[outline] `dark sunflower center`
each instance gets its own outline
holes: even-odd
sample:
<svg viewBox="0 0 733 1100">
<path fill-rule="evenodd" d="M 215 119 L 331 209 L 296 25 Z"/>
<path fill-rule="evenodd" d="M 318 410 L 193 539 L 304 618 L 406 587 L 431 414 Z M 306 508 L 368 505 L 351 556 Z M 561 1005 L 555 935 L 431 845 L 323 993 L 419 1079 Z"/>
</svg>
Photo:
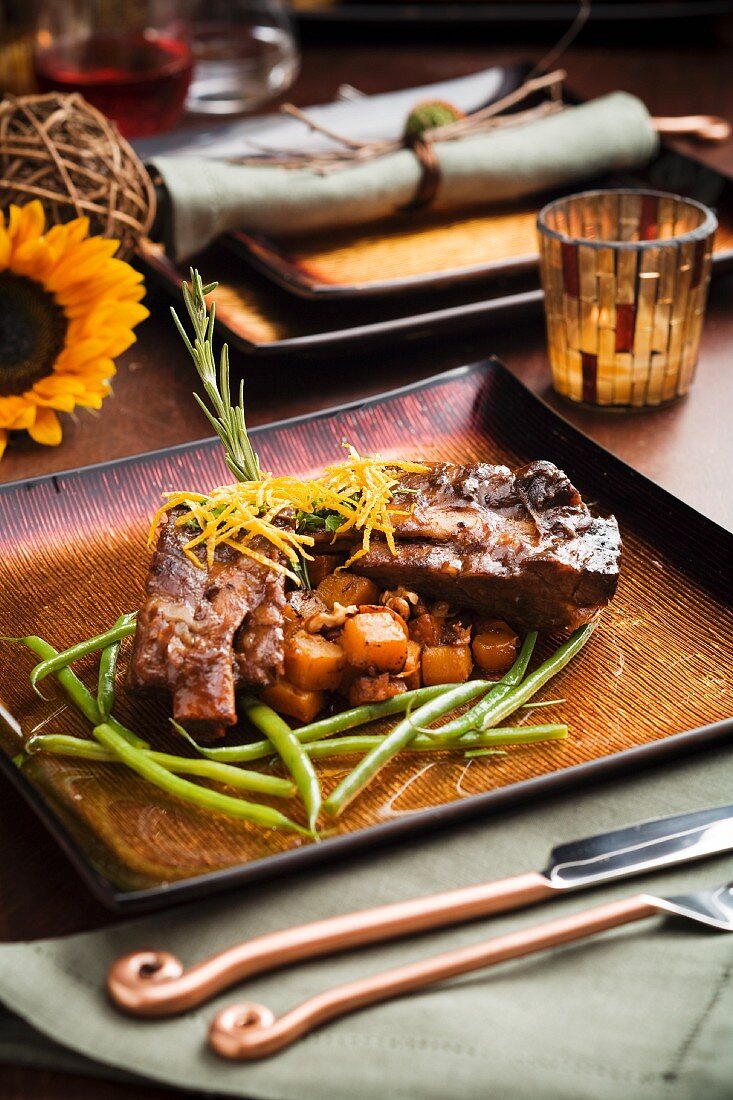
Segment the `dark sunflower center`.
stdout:
<svg viewBox="0 0 733 1100">
<path fill-rule="evenodd" d="M 30 388 L 35 382 L 51 373 L 55 361 L 64 346 L 67 324 L 64 312 L 51 295 L 38 283 L 24 276 L 5 272 L 0 275 L 0 396 L 19 394 Z"/>
</svg>

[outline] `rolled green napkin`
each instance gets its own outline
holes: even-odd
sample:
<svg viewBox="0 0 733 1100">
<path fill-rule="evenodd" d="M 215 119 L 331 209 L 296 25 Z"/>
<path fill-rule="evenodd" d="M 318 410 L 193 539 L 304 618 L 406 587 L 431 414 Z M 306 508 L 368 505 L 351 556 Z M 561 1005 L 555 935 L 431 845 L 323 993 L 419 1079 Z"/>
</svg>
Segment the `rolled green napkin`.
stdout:
<svg viewBox="0 0 733 1100">
<path fill-rule="evenodd" d="M 150 162 L 163 179 L 169 198 L 164 236 L 176 260 L 187 259 L 227 231 L 239 229 L 283 238 L 336 227 L 359 226 L 388 216 L 413 199 L 423 170 L 413 152 L 403 149 L 377 159 L 326 174 L 306 169 L 290 169 L 269 165 L 240 165 L 194 156 L 158 156 Z M 618 92 L 528 123 L 462 139 L 434 143 L 442 176 L 433 208 L 448 211 L 488 203 L 508 201 L 591 177 L 611 169 L 629 169 L 647 162 L 658 148 L 658 138 L 643 102 L 628 94 Z"/>
<path fill-rule="evenodd" d="M 181 1018 L 140 1021 L 120 1015 L 107 1001 L 102 989 L 107 966 L 122 952 L 150 946 L 173 951 L 188 965 L 243 939 L 303 922 L 543 867 L 551 845 L 646 819 L 729 802 L 733 778 L 733 749 L 725 748 L 495 815 L 195 905 L 88 934 L 33 943 L 0 945 L 0 1000 L 36 1030 L 36 1034 L 0 1018 L 0 1059 L 89 1072 L 89 1062 L 75 1062 L 52 1042 L 97 1062 L 99 1075 L 115 1076 L 124 1071 L 169 1085 L 256 1100 L 371 1100 L 380 1095 L 407 1100 L 590 1100 L 730 1100 L 733 1095 L 733 936 L 656 918 L 468 976 L 337 1020 L 266 1061 L 234 1064 L 217 1059 L 206 1047 L 207 1026 L 222 1006 L 251 999 L 281 1013 L 324 989 L 407 962 L 638 892 L 677 893 L 725 882 L 733 877 L 733 858 L 729 855 L 571 895 L 528 910 L 298 965 L 257 977 Z M 44 1049 L 37 1033 L 53 1041 Z"/>
</svg>

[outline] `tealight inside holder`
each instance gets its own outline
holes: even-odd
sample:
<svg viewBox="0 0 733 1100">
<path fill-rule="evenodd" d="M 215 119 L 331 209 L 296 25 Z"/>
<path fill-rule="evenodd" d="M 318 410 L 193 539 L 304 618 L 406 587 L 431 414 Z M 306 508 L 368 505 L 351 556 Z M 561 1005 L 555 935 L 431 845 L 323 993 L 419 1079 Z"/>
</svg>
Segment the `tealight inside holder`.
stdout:
<svg viewBox="0 0 733 1100">
<path fill-rule="evenodd" d="M 708 289 L 717 219 L 703 204 L 676 195 L 652 191 L 621 189 L 584 192 L 554 201 L 539 211 L 538 228 L 550 360 L 554 390 L 571 400 L 599 406 L 640 408 L 660 405 L 688 392 L 694 377 Z"/>
</svg>

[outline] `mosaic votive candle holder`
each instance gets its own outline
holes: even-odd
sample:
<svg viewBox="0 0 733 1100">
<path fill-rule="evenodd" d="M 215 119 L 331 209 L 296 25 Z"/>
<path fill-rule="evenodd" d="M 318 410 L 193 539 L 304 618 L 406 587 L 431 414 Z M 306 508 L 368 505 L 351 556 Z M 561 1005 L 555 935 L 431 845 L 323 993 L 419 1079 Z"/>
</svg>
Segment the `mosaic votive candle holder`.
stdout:
<svg viewBox="0 0 733 1100">
<path fill-rule="evenodd" d="M 676 195 L 644 190 L 606 190 L 581 193 L 550 202 L 537 217 L 550 360 L 554 390 L 574 401 L 609 407 L 656 407 L 688 392 L 694 377 L 711 268 L 713 243 L 718 219 L 703 204 Z"/>
</svg>

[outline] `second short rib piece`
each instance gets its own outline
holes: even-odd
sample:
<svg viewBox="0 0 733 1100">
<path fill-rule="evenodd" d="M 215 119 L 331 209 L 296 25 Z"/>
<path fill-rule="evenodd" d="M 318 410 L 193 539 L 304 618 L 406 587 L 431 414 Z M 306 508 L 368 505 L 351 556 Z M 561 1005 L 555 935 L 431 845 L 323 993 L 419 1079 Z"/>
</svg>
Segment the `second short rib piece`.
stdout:
<svg viewBox="0 0 733 1100">
<path fill-rule="evenodd" d="M 401 585 L 459 606 L 504 619 L 518 630 L 574 629 L 587 622 L 612 599 L 618 583 L 621 541 L 616 518 L 593 516 L 566 475 L 549 461 L 535 461 L 513 472 L 504 466 L 434 464 L 428 473 L 406 475 L 400 484 L 409 492 L 396 491 L 393 500 L 395 508 L 410 510 L 410 515 L 394 521 L 397 553 L 393 557 L 382 536 L 373 536 L 370 550 L 349 568 L 389 587 Z"/>
<path fill-rule="evenodd" d="M 174 526 L 179 512 L 174 510 L 165 520 L 151 563 L 146 589 L 148 595 L 139 613 L 129 677 L 132 688 L 158 688 L 172 693 L 174 719 L 211 736 L 236 723 L 235 691 L 238 686 L 260 687 L 271 683 L 282 672 L 284 584 L 283 575 L 228 547 L 219 546 L 212 568 L 197 568 L 181 550 L 192 534 L 187 528 Z M 267 555 L 276 553 L 271 544 L 260 538 L 253 541 L 252 548 Z"/>
</svg>

